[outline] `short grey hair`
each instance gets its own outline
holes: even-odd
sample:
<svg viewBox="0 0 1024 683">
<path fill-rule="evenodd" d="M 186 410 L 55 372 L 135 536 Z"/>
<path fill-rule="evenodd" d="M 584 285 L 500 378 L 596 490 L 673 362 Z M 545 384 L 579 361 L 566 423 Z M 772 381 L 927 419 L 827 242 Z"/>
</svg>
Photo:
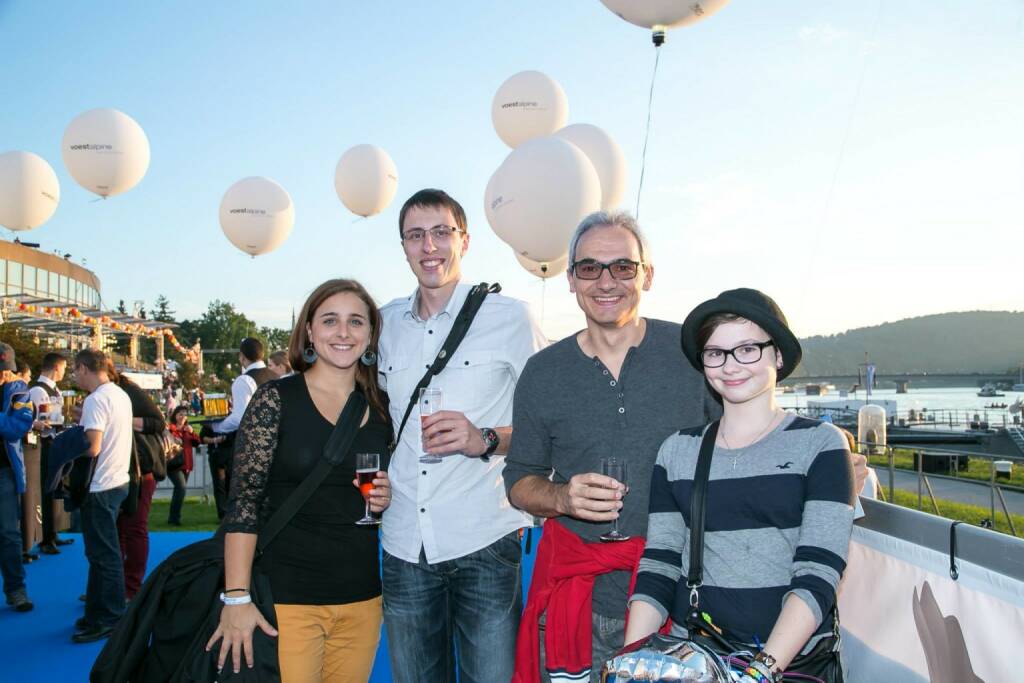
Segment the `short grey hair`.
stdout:
<svg viewBox="0 0 1024 683">
<path fill-rule="evenodd" d="M 633 234 L 638 243 L 641 263 L 650 264 L 649 254 L 650 250 L 649 245 L 635 218 L 627 211 L 598 211 L 590 214 L 584 218 L 576 229 L 569 242 L 568 262 L 570 270 L 575 262 L 578 243 L 587 232 L 593 228 L 607 226 L 623 228 Z"/>
</svg>

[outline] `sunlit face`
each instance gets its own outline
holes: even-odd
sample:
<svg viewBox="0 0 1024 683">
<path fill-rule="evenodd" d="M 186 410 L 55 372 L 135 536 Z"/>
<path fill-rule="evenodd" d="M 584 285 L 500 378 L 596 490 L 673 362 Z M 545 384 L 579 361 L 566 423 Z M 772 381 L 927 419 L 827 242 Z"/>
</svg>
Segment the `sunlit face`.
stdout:
<svg viewBox="0 0 1024 683">
<path fill-rule="evenodd" d="M 461 259 L 469 246 L 469 235 L 459 232 L 453 233 L 449 239 L 436 241 L 428 233 L 424 238 L 416 243 L 406 239 L 402 242 L 407 260 L 421 287 L 428 289 L 439 289 L 458 281 L 461 276 Z M 439 225 L 458 227 L 452 212 L 448 208 L 415 206 L 407 210 L 402 227 L 403 235 L 415 228 L 426 230 Z"/>
<path fill-rule="evenodd" d="M 271 359 L 268 363 L 268 367 L 273 373 L 279 377 L 284 376 L 288 371 L 288 367 L 282 364 L 277 363 Z"/>
<path fill-rule="evenodd" d="M 372 331 L 367 305 L 357 296 L 350 292 L 341 292 L 326 299 L 313 314 L 311 323 L 307 326 L 307 332 L 318 357 L 317 363 L 324 362 L 339 368 L 351 368 L 367 349 L 370 342 Z"/>
<path fill-rule="evenodd" d="M 783 360 L 774 346 L 764 347 L 760 360 L 750 364 L 740 364 L 731 353 L 727 356 L 724 365 L 716 368 L 704 367 L 704 374 L 711 385 L 722 397 L 724 401 L 735 404 L 744 403 L 774 391 L 777 380 L 777 372 L 782 368 Z M 744 345 L 770 341 L 770 337 L 758 324 L 745 320 L 721 323 L 714 331 L 703 349 L 733 350 Z"/>
<path fill-rule="evenodd" d="M 604 269 L 598 280 L 585 280 L 574 277 L 571 265 L 567 275 L 571 292 L 575 293 L 578 304 L 589 321 L 601 326 L 619 328 L 637 319 L 641 293 L 649 289 L 653 278 L 653 267 L 646 264 L 641 265 L 635 278 L 624 280 L 614 279 L 608 269 Z M 630 231 L 616 226 L 600 226 L 588 230 L 577 244 L 575 260 L 592 259 L 602 263 L 610 263 L 620 259 L 627 259 L 641 263 L 640 248 L 637 238 Z"/>
<path fill-rule="evenodd" d="M 66 373 L 67 363 L 63 361 L 57 363 L 54 369 L 53 380 L 58 383 L 64 379 Z"/>
<path fill-rule="evenodd" d="M 96 387 L 98 383 L 97 373 L 90 372 L 84 365 L 76 365 L 73 371 L 73 380 L 77 386 L 87 392 L 92 392 Z"/>
</svg>

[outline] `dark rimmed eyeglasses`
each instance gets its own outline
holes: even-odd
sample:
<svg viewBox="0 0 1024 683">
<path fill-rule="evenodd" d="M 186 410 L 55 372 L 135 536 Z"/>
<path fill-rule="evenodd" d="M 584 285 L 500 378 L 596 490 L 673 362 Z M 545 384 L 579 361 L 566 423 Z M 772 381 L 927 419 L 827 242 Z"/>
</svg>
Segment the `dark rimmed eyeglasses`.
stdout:
<svg viewBox="0 0 1024 683">
<path fill-rule="evenodd" d="M 629 280 L 635 278 L 642 263 L 627 259 L 618 259 L 609 263 L 604 263 L 589 258 L 576 261 L 572 264 L 572 272 L 576 278 L 584 280 L 598 280 L 606 268 L 615 280 Z"/>
<path fill-rule="evenodd" d="M 430 237 L 433 242 L 443 243 L 449 241 L 455 233 L 465 233 L 464 229 L 452 226 L 444 225 L 437 225 L 428 229 L 418 228 L 412 228 L 402 234 L 402 241 L 405 242 L 415 244 L 421 243 L 425 236 L 429 233 Z"/>
<path fill-rule="evenodd" d="M 752 364 L 761 360 L 764 348 L 775 345 L 772 340 L 764 342 L 749 342 L 730 349 L 706 348 L 701 352 L 701 360 L 704 367 L 713 368 L 722 367 L 725 363 L 730 354 L 738 364 Z"/>
</svg>

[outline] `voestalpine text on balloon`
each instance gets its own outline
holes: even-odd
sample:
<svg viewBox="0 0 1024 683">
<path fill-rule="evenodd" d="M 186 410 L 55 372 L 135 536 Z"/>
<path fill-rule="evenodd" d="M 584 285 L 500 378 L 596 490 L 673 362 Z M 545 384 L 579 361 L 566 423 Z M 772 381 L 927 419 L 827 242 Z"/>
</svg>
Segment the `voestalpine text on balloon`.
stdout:
<svg viewBox="0 0 1024 683">
<path fill-rule="evenodd" d="M 14 231 L 28 230 L 38 227 L 47 221 L 55 212 L 60 200 L 60 189 L 57 177 L 51 166 L 45 160 L 33 153 L 20 151 L 10 151 L 0 155 L 0 224 Z"/>
<path fill-rule="evenodd" d="M 221 227 L 228 240 L 240 250 L 253 256 L 269 253 L 281 246 L 291 233 L 294 223 L 294 207 L 290 195 L 280 184 L 266 177 L 248 177 L 237 182 L 228 189 L 221 202 L 219 213 Z"/>
<path fill-rule="evenodd" d="M 492 121 L 499 138 L 513 149 L 528 140 L 550 135 L 566 124 L 568 116 L 568 102 L 562 86 L 547 75 L 537 71 L 523 71 L 510 77 L 499 87 L 492 102 Z"/>
<path fill-rule="evenodd" d="M 137 185 L 145 175 L 150 161 L 150 145 L 145 133 L 139 124 L 129 116 L 115 109 L 94 109 L 83 113 L 70 122 L 65 131 L 62 144 L 63 161 L 69 173 L 80 186 L 104 198 L 123 193 Z"/>
</svg>

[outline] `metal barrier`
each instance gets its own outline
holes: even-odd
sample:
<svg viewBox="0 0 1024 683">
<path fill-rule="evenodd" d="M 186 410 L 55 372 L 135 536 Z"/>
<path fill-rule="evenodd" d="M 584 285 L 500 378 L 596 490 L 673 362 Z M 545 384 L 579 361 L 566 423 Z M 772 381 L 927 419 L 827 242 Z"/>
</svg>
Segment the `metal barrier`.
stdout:
<svg viewBox="0 0 1024 683">
<path fill-rule="evenodd" d="M 935 514 L 941 515 L 939 507 L 929 477 L 953 480 L 988 487 L 990 492 L 990 519 L 994 522 L 996 518 L 996 504 L 997 500 L 1013 536 L 1019 536 L 1013 518 L 1009 510 L 1003 493 L 1003 489 L 1024 492 L 1024 488 L 1012 485 L 1007 486 L 998 484 L 996 480 L 996 461 L 1009 461 L 1017 466 L 1024 466 L 1024 458 L 1012 456 L 934 448 L 881 446 L 873 443 L 857 442 L 858 452 L 867 456 L 883 456 L 887 459 L 888 481 L 888 500 L 894 502 L 895 478 L 896 470 L 917 472 L 918 509 L 923 511 L 923 497 L 926 490 Z M 974 459 L 987 460 L 989 476 L 987 480 L 959 475 L 961 459 Z M 924 473 L 924 464 L 926 457 L 938 457 L 947 459 L 950 474 Z M 915 461 L 915 470 L 895 467 L 895 458 L 897 450 L 911 453 Z"/>
<path fill-rule="evenodd" d="M 208 451 L 205 444 L 193 450 L 193 469 L 187 480 L 186 491 L 186 496 L 200 496 L 205 504 L 213 501 L 213 486 L 212 477 L 208 465 Z M 168 478 L 158 483 L 154 494 L 154 498 L 170 498 L 174 486 Z"/>
</svg>

